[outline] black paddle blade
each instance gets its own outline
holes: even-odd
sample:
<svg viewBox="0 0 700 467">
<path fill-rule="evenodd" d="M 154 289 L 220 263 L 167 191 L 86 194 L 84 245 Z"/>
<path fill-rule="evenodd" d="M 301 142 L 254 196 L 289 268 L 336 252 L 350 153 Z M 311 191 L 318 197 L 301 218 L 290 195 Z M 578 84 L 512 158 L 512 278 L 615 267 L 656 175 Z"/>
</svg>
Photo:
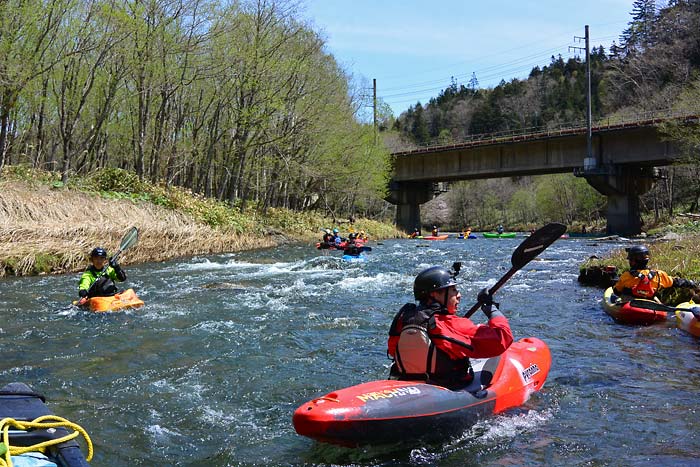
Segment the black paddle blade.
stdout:
<svg viewBox="0 0 700 467">
<path fill-rule="evenodd" d="M 630 303 L 631 307 L 647 309 L 658 311 L 665 311 L 671 313 L 678 311 L 691 312 L 696 319 L 700 320 L 700 306 L 692 306 L 689 308 L 681 308 L 669 306 L 652 301 L 648 300 L 640 299 L 633 299 Z"/>
<path fill-rule="evenodd" d="M 565 233 L 567 229 L 565 225 L 558 223 L 549 223 L 531 234 L 526 240 L 522 242 L 514 252 L 512 256 L 511 261 L 513 268 L 519 269 L 528 263 Z"/>
<path fill-rule="evenodd" d="M 641 299 L 635 299 L 630 302 L 630 306 L 637 308 L 647 309 L 651 310 L 660 311 L 675 311 L 672 307 L 667 306 L 663 304 L 657 303 L 653 301 Z"/>
</svg>

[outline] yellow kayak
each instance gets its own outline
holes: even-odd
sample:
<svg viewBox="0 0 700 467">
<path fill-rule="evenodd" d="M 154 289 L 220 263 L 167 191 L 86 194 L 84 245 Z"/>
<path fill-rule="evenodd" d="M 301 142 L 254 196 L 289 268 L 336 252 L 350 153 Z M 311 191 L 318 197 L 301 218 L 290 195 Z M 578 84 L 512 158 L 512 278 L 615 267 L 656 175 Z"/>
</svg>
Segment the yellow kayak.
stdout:
<svg viewBox="0 0 700 467">
<path fill-rule="evenodd" d="M 700 321 L 689 311 L 676 310 L 675 315 L 678 328 L 687 332 L 696 337 L 700 337 Z M 692 301 L 679 304 L 677 308 L 690 308 L 697 305 Z"/>
<path fill-rule="evenodd" d="M 100 297 L 95 297 L 89 298 L 84 306 L 95 312 L 107 312 L 143 306 L 144 302 L 137 296 L 133 289 L 128 289 L 112 296 Z"/>
</svg>

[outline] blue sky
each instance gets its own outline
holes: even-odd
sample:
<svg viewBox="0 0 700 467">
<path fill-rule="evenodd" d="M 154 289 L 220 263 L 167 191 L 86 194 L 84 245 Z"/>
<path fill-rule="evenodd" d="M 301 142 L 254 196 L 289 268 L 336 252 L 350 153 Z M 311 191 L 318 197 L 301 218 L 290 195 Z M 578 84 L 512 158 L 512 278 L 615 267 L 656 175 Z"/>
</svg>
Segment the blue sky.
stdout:
<svg viewBox="0 0 700 467">
<path fill-rule="evenodd" d="M 409 0 L 303 0 L 302 14 L 327 41 L 327 49 L 347 71 L 370 89 L 373 77 L 377 79 L 378 96 L 390 105 L 396 116 L 418 101 L 424 104 L 450 84 L 452 77 L 460 84 L 468 84 L 474 72 L 481 88 L 496 86 L 502 79 L 525 78 L 534 66 L 549 64 L 551 55 L 561 55 L 565 60 L 575 55 L 568 46 L 584 47 L 583 41 L 576 42 L 573 36 L 583 36 L 586 23 L 590 27 L 591 47 L 603 45 L 607 50 L 613 41 L 619 44 L 619 36 L 631 19 L 633 0 L 601 0 L 479 1 L 437 0 L 431 1 Z"/>
</svg>

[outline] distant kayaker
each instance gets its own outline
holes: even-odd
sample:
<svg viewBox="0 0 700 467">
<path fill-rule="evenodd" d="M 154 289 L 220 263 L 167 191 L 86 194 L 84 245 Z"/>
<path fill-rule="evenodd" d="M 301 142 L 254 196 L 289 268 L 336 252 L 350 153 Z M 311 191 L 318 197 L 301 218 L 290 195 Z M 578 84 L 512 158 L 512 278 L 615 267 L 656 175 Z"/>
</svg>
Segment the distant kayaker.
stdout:
<svg viewBox="0 0 700 467">
<path fill-rule="evenodd" d="M 346 242 L 344 249 L 344 254 L 351 256 L 359 256 L 362 251 L 362 245 L 357 245 L 357 234 L 353 233 L 350 233 Z"/>
<path fill-rule="evenodd" d="M 665 272 L 661 270 L 653 270 L 648 268 L 648 264 L 650 257 L 649 249 L 643 245 L 636 245 L 626 249 L 630 270 L 624 272 L 614 286 L 614 293 L 619 296 L 623 295 L 652 300 L 663 289 L 674 287 L 687 288 L 693 289 L 697 291 L 697 286 L 693 281 L 680 278 L 672 278 Z"/>
<path fill-rule="evenodd" d="M 421 236 L 421 233 L 418 227 L 416 227 L 413 232 L 408 236 L 411 238 L 415 238 Z"/>
<path fill-rule="evenodd" d="M 339 244 L 346 241 L 345 239 L 340 236 L 339 231 L 337 228 L 334 228 L 332 232 L 333 232 L 333 242 L 335 243 L 336 247 L 340 245 Z"/>
<path fill-rule="evenodd" d="M 324 234 L 322 238 L 322 243 L 324 243 L 330 245 L 334 243 L 335 239 L 335 237 L 330 229 L 324 229 Z"/>
<path fill-rule="evenodd" d="M 421 380 L 451 388 L 463 386 L 472 381 L 473 373 L 469 359 L 494 357 L 504 352 L 513 343 L 513 336 L 507 320 L 485 288 L 479 292 L 478 300 L 483 304 L 481 308 L 489 320 L 487 325 L 473 323 L 470 319 L 456 315 L 461 296 L 456 287 L 455 273 L 438 266 L 421 271 L 414 281 L 414 296 L 419 304 L 407 303 L 397 313 L 390 327 L 387 354 L 394 362 L 391 368 L 391 377 L 408 380 Z"/>
<path fill-rule="evenodd" d="M 439 235 L 439 231 L 437 227 L 438 226 L 433 226 L 431 234 L 433 235 L 431 236 L 437 236 Z"/>
<path fill-rule="evenodd" d="M 503 225 L 499 224 L 497 228 L 497 232 L 498 234 L 502 234 L 504 232 L 504 228 Z"/>
<path fill-rule="evenodd" d="M 81 297 L 77 304 L 84 305 L 88 298 L 99 296 L 111 296 L 118 292 L 115 281 L 123 282 L 127 278 L 125 273 L 118 263 L 115 258 L 107 259 L 107 253 L 105 249 L 100 247 L 95 247 L 90 254 L 90 260 L 91 264 L 81 276 L 79 283 L 79 296 Z"/>
</svg>

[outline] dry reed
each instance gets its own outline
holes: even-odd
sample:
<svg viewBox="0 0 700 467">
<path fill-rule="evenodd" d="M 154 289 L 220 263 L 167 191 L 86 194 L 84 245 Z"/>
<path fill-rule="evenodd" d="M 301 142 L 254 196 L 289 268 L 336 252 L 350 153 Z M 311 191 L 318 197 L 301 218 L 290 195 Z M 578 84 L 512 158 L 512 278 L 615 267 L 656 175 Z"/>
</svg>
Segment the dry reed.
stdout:
<svg viewBox="0 0 700 467">
<path fill-rule="evenodd" d="M 86 266 L 88 253 L 94 247 L 100 245 L 112 252 L 116 250 L 122 237 L 131 226 L 139 228 L 139 243 L 123 255 L 122 262 L 126 264 L 148 261 L 160 261 L 181 256 L 237 251 L 276 245 L 273 238 L 242 234 L 215 228 L 197 222 L 189 216 L 144 202 L 106 199 L 78 191 L 56 190 L 46 186 L 30 186 L 22 182 L 10 181 L 0 183 L 0 277 L 10 271 L 17 275 L 33 274 L 39 270 L 60 273 L 80 270 Z M 43 258 L 48 258 L 46 266 L 39 265 Z"/>
</svg>

